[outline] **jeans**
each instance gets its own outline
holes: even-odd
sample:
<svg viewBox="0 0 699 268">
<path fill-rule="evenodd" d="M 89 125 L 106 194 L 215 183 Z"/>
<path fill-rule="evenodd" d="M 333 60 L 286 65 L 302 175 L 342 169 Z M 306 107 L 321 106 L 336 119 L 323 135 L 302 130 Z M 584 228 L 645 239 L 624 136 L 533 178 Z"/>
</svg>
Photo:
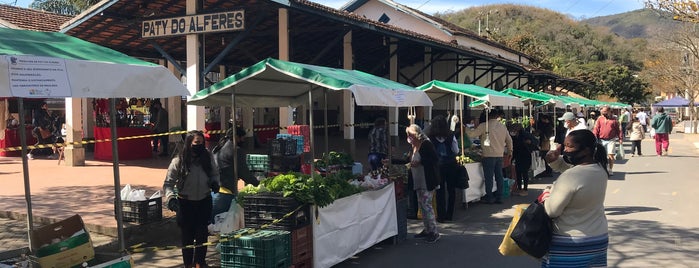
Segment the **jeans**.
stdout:
<svg viewBox="0 0 699 268">
<path fill-rule="evenodd" d="M 485 199 L 487 201 L 500 201 L 503 197 L 499 194 L 503 188 L 503 173 L 502 169 L 503 163 L 503 157 L 482 157 L 482 166 L 484 174 L 485 192 L 486 190 Z M 497 187 L 497 192 L 494 193 L 492 190 L 493 186 L 493 177 Z"/>
<path fill-rule="evenodd" d="M 662 155 L 663 151 L 667 151 L 669 147 L 669 134 L 667 133 L 656 133 L 654 137 L 656 150 L 657 155 Z"/>
<path fill-rule="evenodd" d="M 456 167 L 455 164 L 446 164 L 444 165 L 439 165 L 440 171 L 443 179 L 440 185 L 440 188 L 436 190 L 437 218 L 440 220 L 453 220 L 453 215 L 455 203 L 455 177 L 454 171 Z"/>
<path fill-rule="evenodd" d="M 208 225 L 212 209 L 212 199 L 208 197 L 202 200 L 194 201 L 179 198 L 180 208 L 176 215 L 177 225 L 180 226 L 182 246 L 200 245 L 206 243 L 208 238 Z M 183 263 L 187 266 L 194 264 L 205 264 L 205 258 L 207 250 L 206 245 L 194 248 L 182 248 L 182 253 Z"/>
<path fill-rule="evenodd" d="M 642 155 L 641 150 L 641 140 L 635 140 L 630 142 L 632 142 L 631 150 L 632 154 L 641 155 Z"/>
</svg>

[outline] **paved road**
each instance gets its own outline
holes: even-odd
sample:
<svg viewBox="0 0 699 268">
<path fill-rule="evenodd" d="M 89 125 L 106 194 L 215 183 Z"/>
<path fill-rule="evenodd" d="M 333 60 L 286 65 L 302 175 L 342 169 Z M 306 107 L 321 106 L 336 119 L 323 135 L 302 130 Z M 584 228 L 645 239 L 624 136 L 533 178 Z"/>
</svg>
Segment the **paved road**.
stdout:
<svg viewBox="0 0 699 268">
<path fill-rule="evenodd" d="M 699 151 L 695 145 L 699 142 L 699 135 L 672 134 L 670 157 L 651 156 L 628 158 L 617 162 L 614 175 L 609 182 L 606 203 L 607 216 L 610 224 L 610 238 L 609 267 L 699 267 L 699 260 L 695 256 L 699 251 L 699 225 L 694 208 L 699 202 L 699 190 L 696 186 L 696 168 Z M 527 257 L 504 257 L 499 255 L 497 248 L 509 223 L 513 204 L 530 202 L 552 179 L 545 179 L 531 184 L 532 190 L 529 197 L 513 197 L 501 205 L 486 205 L 474 204 L 466 208 L 457 208 L 454 222 L 440 225 L 441 231 L 444 235 L 436 244 L 426 244 L 418 240 L 412 239 L 412 235 L 422 229 L 419 221 L 409 221 L 409 239 L 397 245 L 383 243 L 361 253 L 357 256 L 342 263 L 336 267 L 422 267 L 428 265 L 432 267 L 540 267 L 534 259 Z M 0 251 L 26 245 L 26 224 L 21 221 L 0 219 Z M 151 253 L 134 255 L 138 267 L 178 267 L 180 251 L 162 251 Z M 172 236 L 172 224 L 167 222 L 146 231 L 155 236 Z M 92 233 L 95 244 L 104 244 L 114 241 L 112 237 Z M 643 142 L 644 153 L 652 156 L 654 149 L 652 141 L 648 139 Z M 20 200 L 14 192 L 0 197 L 0 205 L 4 204 L 9 196 Z M 215 264 L 218 256 L 212 251 L 209 259 Z M 149 174 L 146 169 L 139 169 L 136 173 Z M 43 190 L 41 184 L 36 191 L 49 191 L 57 188 Z M 103 189 L 109 193 L 109 186 L 98 186 Z"/>
</svg>

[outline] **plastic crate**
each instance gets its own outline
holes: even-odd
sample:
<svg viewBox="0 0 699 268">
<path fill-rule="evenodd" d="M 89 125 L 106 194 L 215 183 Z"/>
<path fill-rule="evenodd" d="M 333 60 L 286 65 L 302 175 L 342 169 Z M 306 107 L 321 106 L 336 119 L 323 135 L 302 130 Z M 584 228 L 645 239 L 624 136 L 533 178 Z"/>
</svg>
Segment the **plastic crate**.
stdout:
<svg viewBox="0 0 699 268">
<path fill-rule="evenodd" d="M 269 171 L 269 157 L 268 155 L 256 154 L 247 154 L 246 157 L 246 162 L 250 171 L 261 171 L 265 172 Z"/>
<path fill-rule="evenodd" d="M 282 156 L 287 155 L 287 149 L 289 145 L 286 144 L 290 142 L 290 140 L 282 138 L 278 138 L 270 141 L 269 154 L 269 155 L 274 156 Z M 294 150 L 295 152 L 295 147 Z"/>
<path fill-rule="evenodd" d="M 278 139 L 287 139 L 291 138 L 292 134 L 291 134 L 279 133 L 281 134 L 277 134 L 276 137 Z"/>
<path fill-rule="evenodd" d="M 221 240 L 221 267 L 247 267 L 270 268 L 285 268 L 291 266 L 291 237 L 290 232 L 286 231 L 272 230 L 262 230 L 249 234 L 250 229 L 242 229 L 230 234 L 222 235 Z"/>
<path fill-rule="evenodd" d="M 139 201 L 122 201 L 122 215 L 123 221 L 128 222 L 136 222 L 140 224 L 148 223 L 162 220 L 162 197 L 147 200 Z"/>
<path fill-rule="evenodd" d="M 293 135 L 292 138 L 292 140 L 294 140 L 296 144 L 296 150 L 295 154 L 298 155 L 303 154 L 304 152 L 304 136 L 297 135 Z"/>
<path fill-rule="evenodd" d="M 293 264 L 301 262 L 306 259 L 312 258 L 313 254 L 313 236 L 312 225 L 307 225 L 307 226 L 291 231 L 291 248 L 292 262 Z"/>
<path fill-rule="evenodd" d="M 301 155 L 293 155 L 291 156 L 270 156 L 270 170 L 280 172 L 301 172 Z"/>
<path fill-rule="evenodd" d="M 284 230 L 294 230 L 304 226 L 309 225 L 311 221 L 310 208 L 309 204 L 303 204 L 292 198 L 280 196 L 282 194 L 270 193 L 263 193 L 265 194 L 249 195 L 246 196 L 243 204 L 245 217 L 245 226 L 253 228 L 258 228 L 263 225 L 272 223 L 276 219 L 280 219 L 297 208 L 303 205 L 303 207 L 288 217 L 275 224 L 268 227 L 265 229 Z"/>
</svg>

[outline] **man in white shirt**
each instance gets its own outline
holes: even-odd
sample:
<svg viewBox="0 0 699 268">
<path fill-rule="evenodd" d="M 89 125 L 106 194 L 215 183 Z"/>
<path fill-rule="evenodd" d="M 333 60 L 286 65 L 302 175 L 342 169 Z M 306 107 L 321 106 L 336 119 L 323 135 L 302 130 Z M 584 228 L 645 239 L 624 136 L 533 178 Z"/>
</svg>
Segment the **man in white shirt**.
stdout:
<svg viewBox="0 0 699 268">
<path fill-rule="evenodd" d="M 586 129 L 587 129 L 586 125 L 581 123 L 580 122 L 572 112 L 565 112 L 562 117 L 558 118 L 559 121 L 564 121 L 564 126 L 566 129 L 566 137 L 571 132 L 575 130 Z"/>
<path fill-rule="evenodd" d="M 643 108 L 640 108 L 639 112 L 636 114 L 636 118 L 638 118 L 641 125 L 642 125 L 645 134 L 646 132 L 647 134 L 647 126 L 649 119 L 648 115 L 645 113 Z"/>
</svg>

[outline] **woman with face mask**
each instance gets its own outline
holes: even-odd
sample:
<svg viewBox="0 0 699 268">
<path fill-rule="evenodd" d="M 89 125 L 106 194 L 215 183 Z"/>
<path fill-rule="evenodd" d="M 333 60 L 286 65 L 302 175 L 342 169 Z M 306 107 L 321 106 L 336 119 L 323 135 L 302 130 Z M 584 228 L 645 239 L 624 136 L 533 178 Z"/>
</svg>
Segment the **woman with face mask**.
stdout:
<svg viewBox="0 0 699 268">
<path fill-rule="evenodd" d="M 181 232 L 182 246 L 199 245 L 195 248 L 182 248 L 184 267 L 208 267 L 205 261 L 207 247 L 201 245 L 207 242 L 208 232 L 207 227 L 211 219 L 212 207 L 212 201 L 211 192 L 218 193 L 219 189 L 219 170 L 211 153 L 205 146 L 204 132 L 194 130 L 187 133 L 185 140 L 185 146 L 181 153 L 171 161 L 163 187 L 165 192 L 167 208 L 176 212 L 176 220 Z"/>
<path fill-rule="evenodd" d="M 608 227 L 605 214 L 604 203 L 608 177 L 607 167 L 607 158 L 605 148 L 599 144 L 590 130 L 578 130 L 570 133 L 565 139 L 562 160 L 556 160 L 550 164 L 565 170 L 558 178 L 552 187 L 546 189 L 539 197 L 539 201 L 543 203 L 546 212 L 552 220 L 553 226 L 553 239 L 548 254 L 542 258 L 542 267 L 607 267 L 608 233 Z"/>
<path fill-rule="evenodd" d="M 441 182 L 440 171 L 438 165 L 438 161 L 439 157 L 434 145 L 418 125 L 412 124 L 406 128 L 407 140 L 411 145 L 412 149 L 409 156 L 410 161 L 409 165 L 410 169 L 408 173 L 409 179 L 416 193 L 419 205 L 422 211 L 422 216 L 424 227 L 422 231 L 414 236 L 416 238 L 422 238 L 429 243 L 435 243 L 440 237 L 436 224 L 436 216 L 432 204 L 432 198 L 434 191 Z"/>
</svg>

